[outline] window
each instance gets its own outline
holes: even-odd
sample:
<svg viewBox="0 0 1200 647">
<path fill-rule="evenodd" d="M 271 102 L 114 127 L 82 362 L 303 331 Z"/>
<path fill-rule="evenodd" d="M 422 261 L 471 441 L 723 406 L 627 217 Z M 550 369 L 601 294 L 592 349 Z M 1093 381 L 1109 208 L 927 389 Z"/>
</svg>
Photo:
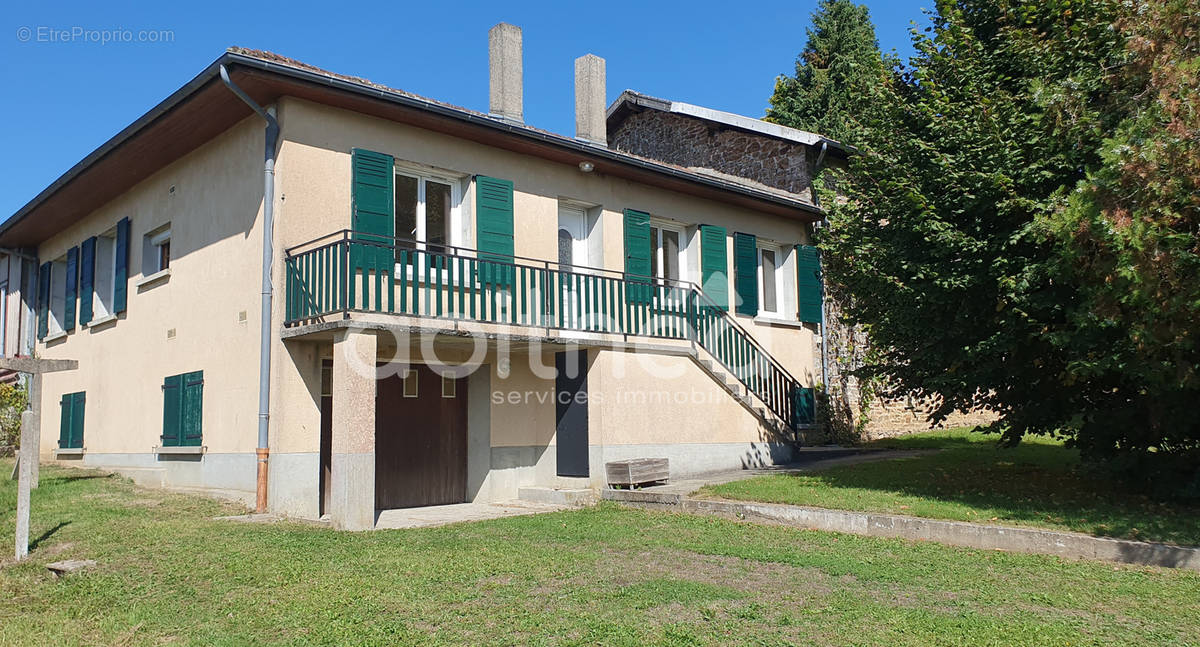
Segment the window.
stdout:
<svg viewBox="0 0 1200 647">
<path fill-rule="evenodd" d="M 758 252 L 759 313 L 769 315 L 782 316 L 782 297 L 784 290 L 783 258 L 779 247 L 760 245 Z"/>
<path fill-rule="evenodd" d="M 83 439 L 85 403 L 85 392 L 63 394 L 60 402 L 61 408 L 59 449 L 83 449 Z"/>
<path fill-rule="evenodd" d="M 116 284 L 116 234 L 114 229 L 96 237 L 95 254 L 94 262 L 95 266 L 93 283 L 92 304 L 93 322 L 115 314 L 114 305 L 114 291 Z M 81 298 L 89 298 L 89 295 L 81 295 Z"/>
<path fill-rule="evenodd" d="M 395 176 L 395 236 L 401 240 L 396 247 L 412 249 L 414 245 L 404 243 L 403 239 L 418 241 L 415 246 L 420 249 L 430 249 L 435 252 L 447 251 L 445 246 L 453 244 L 456 240 L 454 232 L 458 219 L 459 199 L 458 181 L 405 171 L 398 171 Z"/>
<path fill-rule="evenodd" d="M 171 257 L 171 232 L 169 223 L 153 230 L 145 235 L 143 239 L 143 259 L 142 274 L 144 278 L 169 269 Z M 100 253 L 98 249 L 96 258 L 99 259 Z"/>
<path fill-rule="evenodd" d="M 686 257 L 686 246 L 684 230 L 682 226 L 663 222 L 652 222 L 650 229 L 651 257 L 651 273 L 653 277 L 672 280 L 681 280 L 685 279 Z"/>
<path fill-rule="evenodd" d="M 166 377 L 162 386 L 164 398 L 162 447 L 195 447 L 201 445 L 202 432 L 203 387 L 204 383 L 203 370 Z"/>
<path fill-rule="evenodd" d="M 403 379 L 403 398 L 417 398 L 419 394 L 418 389 L 418 372 L 414 369 L 409 369 L 405 371 Z"/>
<path fill-rule="evenodd" d="M 67 270 L 67 257 L 63 256 L 53 261 L 50 265 L 49 325 L 49 335 L 55 335 L 65 332 L 66 312 Z"/>
<path fill-rule="evenodd" d="M 0 356 L 7 356 L 7 346 L 6 342 L 7 334 L 7 316 L 8 310 L 7 306 L 8 296 L 8 283 L 5 281 L 0 284 Z"/>
<path fill-rule="evenodd" d="M 442 398 L 456 398 L 456 384 L 457 380 L 453 374 L 442 374 Z"/>
</svg>

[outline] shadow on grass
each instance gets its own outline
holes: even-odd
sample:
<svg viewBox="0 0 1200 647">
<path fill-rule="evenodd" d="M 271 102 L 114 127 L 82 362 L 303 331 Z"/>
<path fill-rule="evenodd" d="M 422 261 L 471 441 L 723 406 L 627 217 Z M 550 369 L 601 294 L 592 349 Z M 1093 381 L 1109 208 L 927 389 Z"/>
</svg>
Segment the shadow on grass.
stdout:
<svg viewBox="0 0 1200 647">
<path fill-rule="evenodd" d="M 29 545 L 29 549 L 31 552 L 35 550 L 44 542 L 60 530 L 71 523 L 70 521 L 59 522 L 56 526 L 44 532 L 38 537 L 33 540 Z"/>
<path fill-rule="evenodd" d="M 111 474 L 100 473 L 96 472 L 84 472 L 79 474 L 65 473 L 59 473 L 49 476 L 42 476 L 39 480 L 39 485 L 45 484 L 54 485 L 70 483 L 72 482 L 96 479 L 108 479 L 113 478 Z"/>
<path fill-rule="evenodd" d="M 1158 502 L 1125 489 L 1102 474 L 1081 463 L 1077 452 L 1045 439 L 1030 439 L 1013 448 L 998 447 L 995 436 L 959 431 L 915 435 L 873 442 L 869 447 L 895 449 L 940 449 L 937 454 L 836 467 L 815 473 L 776 477 L 791 480 L 764 484 L 758 493 L 755 485 L 728 484 L 730 496 L 765 500 L 979 522 L 1012 522 L 1123 538 L 1200 545 L 1200 507 Z"/>
</svg>

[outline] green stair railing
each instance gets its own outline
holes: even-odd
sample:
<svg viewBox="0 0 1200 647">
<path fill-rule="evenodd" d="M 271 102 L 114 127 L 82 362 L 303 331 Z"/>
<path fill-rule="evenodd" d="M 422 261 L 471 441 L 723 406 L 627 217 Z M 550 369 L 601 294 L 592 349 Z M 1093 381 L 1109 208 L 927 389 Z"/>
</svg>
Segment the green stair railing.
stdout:
<svg viewBox="0 0 1200 647">
<path fill-rule="evenodd" d="M 711 301 L 696 284 L 519 257 L 502 257 L 455 246 L 420 242 L 344 230 L 286 250 L 285 326 L 294 326 L 340 315 L 347 319 L 351 313 L 383 313 L 440 319 L 462 320 L 562 330 L 693 341 L 760 400 L 776 416 L 792 428 L 812 422 L 812 391 L 803 386 L 721 307 Z"/>
</svg>

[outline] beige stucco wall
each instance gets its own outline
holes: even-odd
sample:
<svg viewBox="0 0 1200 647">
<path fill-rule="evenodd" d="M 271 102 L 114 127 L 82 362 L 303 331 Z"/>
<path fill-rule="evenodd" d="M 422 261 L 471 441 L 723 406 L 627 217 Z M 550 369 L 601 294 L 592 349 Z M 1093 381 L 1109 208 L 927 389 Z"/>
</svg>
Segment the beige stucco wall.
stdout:
<svg viewBox="0 0 1200 647">
<path fill-rule="evenodd" d="M 131 220 L 127 311 L 111 322 L 92 327 L 77 327 L 65 337 L 36 346 L 42 357 L 77 359 L 80 370 L 46 375 L 43 388 L 41 438 L 44 458 L 58 445 L 60 397 L 66 392 L 87 391 L 84 443 L 87 458 L 97 460 L 104 454 L 145 454 L 162 442 L 162 378 L 189 371 L 204 370 L 203 413 L 203 441 L 210 455 L 253 451 L 256 443 L 257 359 L 258 348 L 262 129 L 257 122 L 247 120 L 152 176 L 43 244 L 37 250 L 42 261 L 57 258 L 87 238 L 107 231 L 125 216 Z M 172 225 L 170 277 L 140 288 L 143 234 L 168 222 Z"/>
<path fill-rule="evenodd" d="M 603 257 L 589 261 L 615 271 L 623 270 L 622 210 L 634 208 L 687 225 L 712 224 L 749 233 L 787 245 L 808 242 L 806 228 L 802 223 L 599 174 L 584 174 L 572 165 L 559 164 L 404 125 L 286 97 L 280 105 L 284 141 L 278 166 L 277 187 L 284 197 L 277 215 L 277 244 L 286 248 L 351 225 L 351 149 L 359 147 L 393 155 L 397 159 L 468 175 L 489 175 L 514 181 L 514 235 L 516 255 L 551 260 L 557 259 L 556 225 L 559 200 L 563 199 L 599 207 Z M 766 325 L 746 316 L 737 319 L 803 383 L 813 384 L 813 327 Z M 314 451 L 311 435 L 293 433 L 293 429 L 309 428 L 318 414 L 309 397 L 299 408 L 288 407 L 273 416 L 273 427 L 280 426 L 278 450 Z M 276 345 L 275 380 L 282 401 L 307 392 L 300 373 L 281 344 Z M 459 243 L 473 247 L 472 185 L 463 197 L 463 235 Z M 728 397 L 720 415 L 733 419 L 748 414 Z M 497 440 L 508 437 L 507 419 L 500 411 L 495 423 Z M 708 379 L 694 365 L 685 380 L 701 384 Z M 732 236 L 727 247 L 731 295 L 733 277 Z M 514 425 L 524 430 L 528 422 L 515 416 Z M 276 317 L 282 320 L 282 301 L 276 301 Z M 622 420 L 619 412 L 603 419 Z M 282 276 L 282 265 L 277 262 L 276 277 Z M 601 362 L 599 370 L 608 370 L 608 362 Z M 784 268 L 794 274 L 794 264 Z"/>
</svg>

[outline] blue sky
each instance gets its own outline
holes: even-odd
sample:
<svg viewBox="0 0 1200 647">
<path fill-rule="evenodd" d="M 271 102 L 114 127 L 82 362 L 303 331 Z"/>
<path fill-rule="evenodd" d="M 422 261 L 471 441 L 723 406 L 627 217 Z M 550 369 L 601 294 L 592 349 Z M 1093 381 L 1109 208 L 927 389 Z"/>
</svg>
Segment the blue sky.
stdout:
<svg viewBox="0 0 1200 647">
<path fill-rule="evenodd" d="M 159 2 L 140 7 L 112 2 L 15 3 L 5 10 L 0 29 L 0 63 L 6 88 L 0 106 L 0 123 L 6 124 L 4 173 L 0 174 L 0 221 L 8 217 L 83 157 L 193 77 L 231 45 L 270 50 L 336 72 L 353 75 L 473 109 L 487 110 L 487 29 L 502 20 L 524 28 L 525 122 L 559 133 L 573 134 L 573 58 L 591 52 L 607 59 L 609 102 L 627 87 L 657 96 L 757 117 L 763 114 L 777 74 L 791 72 L 816 0 L 738 4 L 700 0 L 684 3 L 624 2 L 407 2 L 398 0 L 370 8 L 366 3 L 204 3 L 189 8 L 178 2 Z M 926 24 L 922 8 L 932 6 L 932 0 L 868 1 L 882 48 L 910 55 L 909 23 Z M 166 42 L 137 42 L 142 31 L 167 32 Z M 105 38 L 132 38 L 134 42 L 96 42 Z M 288 8 L 272 16 L 273 7 Z"/>
</svg>

